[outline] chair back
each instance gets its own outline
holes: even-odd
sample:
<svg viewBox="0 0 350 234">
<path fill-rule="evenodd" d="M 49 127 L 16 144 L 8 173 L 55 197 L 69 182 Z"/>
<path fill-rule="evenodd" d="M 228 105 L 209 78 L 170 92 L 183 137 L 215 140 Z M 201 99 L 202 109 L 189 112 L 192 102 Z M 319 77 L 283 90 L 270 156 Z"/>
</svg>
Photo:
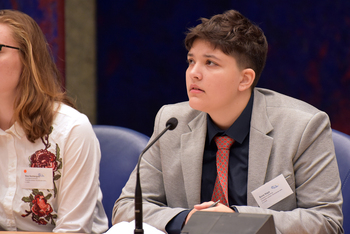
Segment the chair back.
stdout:
<svg viewBox="0 0 350 234">
<path fill-rule="evenodd" d="M 121 194 L 122 189 L 127 181 L 132 171 L 136 165 L 140 154 L 147 144 L 149 137 L 141 133 L 134 130 L 118 126 L 98 125 L 93 125 L 94 131 L 99 141 L 101 150 L 100 175 L 100 186 L 103 194 L 103 198 L 102 202 L 108 218 L 109 227 L 111 227 L 112 210 L 115 202 Z"/>
<path fill-rule="evenodd" d="M 333 129 L 332 132 L 333 140 L 335 148 L 335 152 L 338 165 L 341 182 L 341 187 L 343 198 L 343 204 L 342 209 L 344 217 L 343 223 L 344 233 L 350 233 L 350 136 L 346 134 Z"/>
</svg>

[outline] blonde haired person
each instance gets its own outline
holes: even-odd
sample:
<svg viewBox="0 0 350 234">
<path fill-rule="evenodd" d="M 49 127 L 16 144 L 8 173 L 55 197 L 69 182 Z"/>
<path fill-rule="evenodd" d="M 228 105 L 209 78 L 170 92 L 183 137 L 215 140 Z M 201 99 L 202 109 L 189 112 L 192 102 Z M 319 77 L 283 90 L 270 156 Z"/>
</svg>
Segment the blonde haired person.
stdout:
<svg viewBox="0 0 350 234">
<path fill-rule="evenodd" d="M 0 230 L 17 231 L 77 232 L 98 233 L 104 232 L 108 228 L 107 219 L 101 202 L 102 194 L 99 185 L 99 171 L 100 153 L 99 144 L 88 118 L 76 110 L 73 103 L 62 90 L 59 72 L 49 51 L 47 42 L 40 28 L 32 18 L 21 12 L 13 10 L 0 10 L 0 167 Z M 30 180 L 27 178 L 35 178 L 37 174 L 41 179 Z"/>
</svg>

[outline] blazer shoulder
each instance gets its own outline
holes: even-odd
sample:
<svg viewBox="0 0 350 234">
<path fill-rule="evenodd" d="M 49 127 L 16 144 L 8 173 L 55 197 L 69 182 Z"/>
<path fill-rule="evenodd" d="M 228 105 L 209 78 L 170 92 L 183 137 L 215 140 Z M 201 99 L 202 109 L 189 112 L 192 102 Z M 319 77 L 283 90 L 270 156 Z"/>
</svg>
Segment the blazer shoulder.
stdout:
<svg viewBox="0 0 350 234">
<path fill-rule="evenodd" d="M 286 130 L 287 126 L 292 126 L 295 132 L 297 128 L 301 130 L 305 129 L 310 124 L 315 125 L 319 125 L 323 123 L 329 125 L 330 121 L 328 115 L 324 112 L 305 102 L 267 89 L 256 88 L 254 92 L 254 100 L 252 117 L 251 126 L 256 129 L 262 132 L 267 133 L 274 129 L 276 133 L 280 128 L 282 132 Z"/>
<path fill-rule="evenodd" d="M 202 124 L 206 118 L 206 113 L 191 108 L 188 101 L 184 102 L 180 102 L 180 103 L 164 105 L 158 112 L 156 119 L 158 120 L 162 127 L 166 121 L 171 118 L 174 117 L 178 119 L 179 125 L 184 125 L 186 126 L 191 123 L 196 125 L 197 127 L 197 124 Z"/>
<path fill-rule="evenodd" d="M 163 106 L 159 111 L 162 115 L 167 117 L 171 115 L 174 117 L 179 118 L 191 119 L 192 118 L 203 112 L 191 108 L 188 101 L 185 102 L 182 102 L 174 104 L 168 104 Z"/>
<path fill-rule="evenodd" d="M 264 96 L 266 102 L 266 108 L 271 109 L 279 109 L 285 111 L 282 113 L 285 113 L 289 111 L 294 112 L 301 112 L 301 113 L 313 115 L 321 111 L 315 107 L 310 104 L 298 99 L 273 91 L 268 89 L 256 88 L 255 96 L 258 92 L 258 96 Z"/>
</svg>

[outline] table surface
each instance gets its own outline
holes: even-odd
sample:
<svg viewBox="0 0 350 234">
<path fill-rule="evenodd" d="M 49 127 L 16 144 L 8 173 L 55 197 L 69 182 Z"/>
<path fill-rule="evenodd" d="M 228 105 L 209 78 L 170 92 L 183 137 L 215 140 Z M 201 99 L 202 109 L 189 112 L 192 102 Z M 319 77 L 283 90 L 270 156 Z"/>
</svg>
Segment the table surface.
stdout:
<svg viewBox="0 0 350 234">
<path fill-rule="evenodd" d="M 18 231 L 20 232 L 12 231 L 0 231 L 0 233 L 7 234 L 39 234 L 37 233 L 44 234 L 52 234 L 52 232 L 24 232 Z M 66 233 L 64 234 L 68 234 L 70 233 Z M 79 234 L 79 233 L 75 233 L 75 234 Z M 80 234 L 84 234 L 82 233 L 80 233 Z"/>
</svg>

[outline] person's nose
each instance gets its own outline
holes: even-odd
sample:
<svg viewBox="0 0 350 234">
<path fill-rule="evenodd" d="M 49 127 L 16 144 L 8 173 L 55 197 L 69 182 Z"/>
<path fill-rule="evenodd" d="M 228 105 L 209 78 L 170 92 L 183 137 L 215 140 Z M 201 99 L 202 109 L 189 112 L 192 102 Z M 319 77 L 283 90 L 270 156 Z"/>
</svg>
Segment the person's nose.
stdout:
<svg viewBox="0 0 350 234">
<path fill-rule="evenodd" d="M 203 78 L 203 74 L 202 69 L 200 65 L 200 64 L 197 63 L 192 66 L 188 68 L 188 73 L 190 77 L 190 78 L 200 80 Z"/>
</svg>

